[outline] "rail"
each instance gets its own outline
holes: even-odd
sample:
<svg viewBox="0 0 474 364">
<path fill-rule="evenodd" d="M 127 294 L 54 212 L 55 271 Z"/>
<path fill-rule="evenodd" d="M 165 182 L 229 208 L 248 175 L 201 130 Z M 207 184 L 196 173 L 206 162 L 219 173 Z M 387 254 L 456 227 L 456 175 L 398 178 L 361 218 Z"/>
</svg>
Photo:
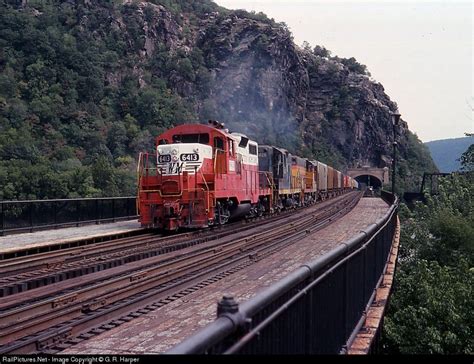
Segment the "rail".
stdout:
<svg viewBox="0 0 474 364">
<path fill-rule="evenodd" d="M 218 318 L 193 336 L 168 351 L 169 354 L 216 354 L 225 353 L 278 354 L 332 354 L 343 353 L 355 337 L 361 325 L 367 309 L 371 304 L 385 268 L 396 226 L 398 199 L 386 192 L 382 192 L 382 198 L 392 205 L 385 216 L 351 239 L 326 254 L 303 266 L 286 277 L 249 300 L 239 305 L 228 295 L 218 305 Z"/>
<path fill-rule="evenodd" d="M 113 197 L 109 198 L 56 199 L 46 200 L 0 201 L 0 235 L 45 229 L 76 225 L 77 226 L 90 223 L 109 222 L 137 218 L 136 201 L 136 197 Z"/>
</svg>

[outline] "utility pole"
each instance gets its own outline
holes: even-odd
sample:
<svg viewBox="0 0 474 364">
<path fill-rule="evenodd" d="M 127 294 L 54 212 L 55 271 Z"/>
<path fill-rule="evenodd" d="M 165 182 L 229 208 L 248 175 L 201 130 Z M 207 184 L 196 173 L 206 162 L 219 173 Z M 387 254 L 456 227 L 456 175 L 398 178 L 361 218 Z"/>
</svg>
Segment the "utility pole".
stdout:
<svg viewBox="0 0 474 364">
<path fill-rule="evenodd" d="M 396 182 L 396 171 L 397 149 L 397 136 L 396 129 L 398 126 L 401 115 L 397 111 L 391 114 L 392 118 L 393 136 L 394 136 L 393 147 L 393 152 L 392 171 L 392 193 L 395 194 Z"/>
</svg>

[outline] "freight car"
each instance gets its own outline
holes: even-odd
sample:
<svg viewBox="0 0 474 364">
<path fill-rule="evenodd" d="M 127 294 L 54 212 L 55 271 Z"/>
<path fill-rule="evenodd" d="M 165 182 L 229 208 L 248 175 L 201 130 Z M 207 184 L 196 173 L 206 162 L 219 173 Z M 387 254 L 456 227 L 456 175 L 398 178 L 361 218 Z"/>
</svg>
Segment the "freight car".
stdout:
<svg viewBox="0 0 474 364">
<path fill-rule="evenodd" d="M 354 180 L 331 167 L 317 161 L 311 161 L 292 154 L 284 149 L 268 145 L 259 146 L 257 142 L 240 133 L 230 133 L 220 122 L 210 121 L 208 125 L 200 124 L 189 124 L 177 126 L 161 134 L 156 140 L 156 150 L 152 153 L 140 153 L 138 164 L 138 207 L 141 225 L 145 227 L 152 227 L 168 230 L 176 230 L 181 227 L 192 228 L 201 228 L 219 224 L 224 224 L 230 220 L 246 216 L 257 216 L 277 210 L 310 204 L 342 193 L 346 190 L 357 188 Z"/>
</svg>

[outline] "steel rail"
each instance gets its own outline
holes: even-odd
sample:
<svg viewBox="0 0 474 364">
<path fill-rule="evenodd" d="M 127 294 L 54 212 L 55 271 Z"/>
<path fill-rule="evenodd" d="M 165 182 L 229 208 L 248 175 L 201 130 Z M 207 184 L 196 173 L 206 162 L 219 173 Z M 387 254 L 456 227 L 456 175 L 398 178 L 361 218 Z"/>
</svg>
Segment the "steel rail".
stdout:
<svg viewBox="0 0 474 364">
<path fill-rule="evenodd" d="M 203 251 L 207 251 L 213 249 L 218 249 L 220 252 L 226 249 L 238 247 L 241 252 L 247 249 L 246 245 L 252 245 L 247 241 L 258 242 L 264 242 L 269 239 L 287 235 L 289 232 L 286 226 L 278 227 L 274 230 L 253 234 L 250 238 L 245 236 L 240 239 L 235 239 L 231 238 L 230 242 L 225 243 L 221 242 L 217 242 L 211 243 L 207 246 L 201 247 L 192 251 L 191 254 L 199 254 Z M 170 254 L 147 260 L 139 264 L 135 263 L 121 268 L 114 269 L 108 273 L 115 277 L 123 271 L 130 272 L 136 274 L 137 268 L 142 269 L 153 266 L 160 263 L 166 262 L 169 257 L 174 258 L 174 254 Z M 30 298 L 37 290 L 33 292 L 27 292 L 0 301 L 0 310 L 5 311 L 10 305 L 17 308 L 23 297 Z M 301 227 L 307 224 L 311 220 L 320 218 L 325 212 L 318 215 L 313 214 L 298 222 L 290 222 L 291 229 L 296 231 Z M 85 279 L 81 279 L 79 284 L 74 284 L 73 280 L 63 282 L 59 285 L 67 288 L 78 287 Z M 43 298 L 46 294 L 51 299 L 53 293 L 51 289 L 47 290 L 40 289 L 39 293 Z M 94 275 L 102 277 L 104 272 L 99 272 Z M 5 319 L 4 315 L 0 312 L 0 319 Z M 331 205 L 331 210 L 335 210 L 337 207 Z M 185 257 L 189 257 L 189 255 L 182 255 Z M 94 277 L 88 277 L 90 280 Z M 104 277 L 99 280 L 103 281 Z"/>
<path fill-rule="evenodd" d="M 262 233 L 252 239 L 245 238 L 219 246 L 216 252 L 216 246 L 211 246 L 207 252 L 202 251 L 181 261 L 179 266 L 178 261 L 168 262 L 167 273 L 158 270 L 153 273 L 142 271 L 118 280 L 124 283 L 123 279 L 130 279 L 134 277 L 140 282 L 132 291 L 129 284 L 117 290 L 117 286 L 110 286 L 109 295 L 104 296 L 104 285 L 93 287 L 97 295 L 94 302 L 93 296 L 89 296 L 87 302 L 81 299 L 78 291 L 71 295 L 64 295 L 61 300 L 45 300 L 52 306 L 56 305 L 56 310 L 50 310 L 35 320 L 32 316 L 24 315 L 17 330 L 11 328 L 2 338 L 2 344 L 7 340 L 11 340 L 32 331 L 45 328 L 45 325 L 59 324 L 64 319 L 62 315 L 66 314 L 69 319 L 79 317 L 85 312 L 89 312 L 126 298 L 132 293 L 139 294 L 145 290 L 172 280 L 212 266 L 230 259 L 233 265 L 243 259 L 249 259 L 248 251 L 254 250 L 250 258 L 254 260 L 258 258 L 258 254 L 265 255 L 265 251 L 286 241 L 287 244 L 309 233 L 307 229 L 303 231 L 305 225 L 314 224 L 317 219 L 321 219 L 322 213 L 317 216 L 313 214 L 297 224 L 293 223 L 293 231 L 289 231 L 284 227 L 267 234 Z M 15 317 L 18 324 L 19 317 L 13 315 L 18 315 L 22 309 L 10 311 L 10 316 L 4 314 L 1 321 L 4 323 L 3 330 L 12 324 L 11 318 Z M 279 237 L 276 241 L 258 250 L 262 246 L 270 239 Z M 199 262 L 200 266 L 189 266 L 194 262 Z M 334 205 L 328 209 L 332 212 L 336 209 Z M 348 206 L 347 201 L 342 201 L 341 204 Z M 61 302 L 65 303 L 65 307 L 61 308 Z M 231 259 L 237 254 L 237 258 Z M 31 329 L 28 332 L 28 324 Z M 140 279 L 145 279 L 141 283 Z M 72 307 L 67 306 L 72 303 Z M 331 220 L 330 216 L 327 220 Z"/>
<path fill-rule="evenodd" d="M 6 296 L 71 278 L 118 266 L 123 264 L 161 254 L 170 250 L 177 250 L 192 245 L 198 244 L 247 230 L 248 226 L 239 227 L 243 223 L 236 223 L 237 225 L 227 224 L 220 232 L 210 231 L 197 231 L 180 234 L 175 237 L 155 237 L 151 234 L 134 238 L 126 238 L 104 242 L 97 245 L 85 246 L 29 256 L 12 259 L 2 266 L 0 270 L 0 297 Z M 285 214 L 269 217 L 258 221 L 252 226 L 258 226 L 288 218 Z M 290 219 L 296 220 L 299 216 L 289 216 Z M 188 240 L 196 236 L 197 240 Z"/>
</svg>

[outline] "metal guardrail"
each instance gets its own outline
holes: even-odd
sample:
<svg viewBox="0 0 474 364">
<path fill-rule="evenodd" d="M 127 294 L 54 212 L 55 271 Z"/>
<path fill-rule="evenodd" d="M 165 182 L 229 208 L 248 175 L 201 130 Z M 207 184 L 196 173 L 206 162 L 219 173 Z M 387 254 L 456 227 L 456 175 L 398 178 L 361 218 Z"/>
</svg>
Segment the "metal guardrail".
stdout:
<svg viewBox="0 0 474 364">
<path fill-rule="evenodd" d="M 382 197 L 392 205 L 386 215 L 353 238 L 324 255 L 305 265 L 249 300 L 239 305 L 230 297 L 225 297 L 218 305 L 218 318 L 196 334 L 170 350 L 167 354 L 210 354 L 231 353 L 254 354 L 331 354 L 344 353 L 346 348 L 351 344 L 364 321 L 366 310 L 371 304 L 385 268 L 396 226 L 398 199 L 383 190 Z"/>
<path fill-rule="evenodd" d="M 136 203 L 136 197 L 115 197 L 113 198 L 94 198 L 72 199 L 36 200 L 14 201 L 0 201 L 0 235 L 4 235 L 10 233 L 14 233 L 54 228 L 75 225 L 77 226 L 90 223 L 109 222 L 128 219 L 137 218 Z"/>
</svg>

